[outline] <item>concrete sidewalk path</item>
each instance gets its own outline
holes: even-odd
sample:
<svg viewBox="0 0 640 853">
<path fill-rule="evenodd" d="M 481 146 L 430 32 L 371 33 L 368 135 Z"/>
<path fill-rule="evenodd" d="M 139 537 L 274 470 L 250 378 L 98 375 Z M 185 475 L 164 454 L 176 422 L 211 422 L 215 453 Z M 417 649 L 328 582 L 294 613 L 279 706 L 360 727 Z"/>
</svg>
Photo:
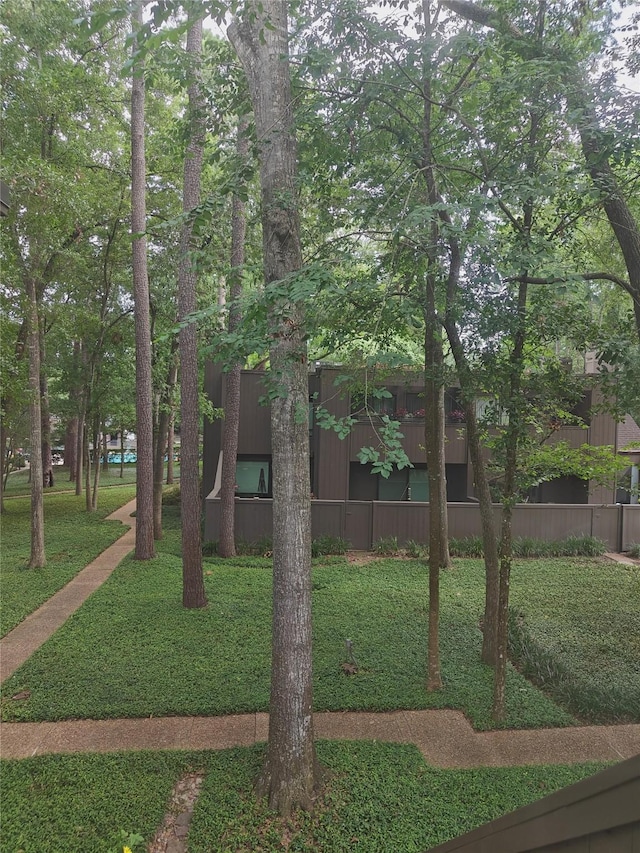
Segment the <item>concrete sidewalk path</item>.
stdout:
<svg viewBox="0 0 640 853">
<path fill-rule="evenodd" d="M 135 546 L 135 519 L 130 514 L 135 511 L 136 503 L 135 498 L 108 516 L 108 520 L 118 520 L 130 527 L 123 536 L 105 550 L 91 563 L 84 568 L 68 583 L 0 640 L 0 683 L 5 681 L 20 666 L 67 620 L 96 589 L 101 586 L 121 561 Z"/>
<path fill-rule="evenodd" d="M 640 754 L 640 724 L 483 732 L 475 732 L 461 712 L 452 710 L 428 710 L 381 713 L 338 712 L 314 714 L 316 737 L 335 740 L 365 740 L 415 744 L 430 765 L 443 768 L 464 768 L 537 764 L 557 764 L 590 761 L 618 761 Z M 20 758 L 51 753 L 106 752 L 125 750 L 192 749 L 220 749 L 266 741 L 268 734 L 268 714 L 259 713 L 221 717 L 181 717 L 2 724 L 1 758 Z"/>
</svg>

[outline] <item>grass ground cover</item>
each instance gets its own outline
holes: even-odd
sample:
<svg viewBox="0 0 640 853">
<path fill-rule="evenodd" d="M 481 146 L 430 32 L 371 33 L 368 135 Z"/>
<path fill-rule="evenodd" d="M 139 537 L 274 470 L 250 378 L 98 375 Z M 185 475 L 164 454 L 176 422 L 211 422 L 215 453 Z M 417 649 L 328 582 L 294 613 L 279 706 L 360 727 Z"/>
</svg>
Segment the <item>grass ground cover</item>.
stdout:
<svg viewBox="0 0 640 853">
<path fill-rule="evenodd" d="M 559 568 L 555 561 L 533 560 L 519 563 L 514 573 L 512 601 L 513 609 L 511 640 L 519 666 L 572 712 L 593 722 L 640 721 L 640 566 L 632 566 L 601 560 L 564 560 Z"/>
<path fill-rule="evenodd" d="M 259 558 L 204 562 L 209 607 L 200 611 L 185 611 L 181 606 L 181 562 L 176 508 L 169 507 L 165 515 L 165 539 L 158 545 L 160 556 L 146 564 L 127 559 L 69 621 L 4 684 L 2 712 L 5 719 L 28 720 L 240 713 L 268 709 L 269 688 L 271 591 L 270 562 Z M 462 560 L 442 576 L 442 663 L 445 688 L 434 695 L 424 690 L 427 628 L 427 566 L 419 561 L 383 560 L 356 566 L 337 556 L 317 561 L 313 571 L 315 700 L 316 710 L 386 710 L 400 708 L 454 707 L 464 710 L 478 729 L 491 727 L 492 671 L 479 661 L 481 638 L 477 625 L 483 601 L 483 574 L 479 561 Z M 510 667 L 508 675 L 508 727 L 568 725 L 576 721 Z M 352 639 L 359 673 L 351 678 L 342 673 L 346 638 Z M 10 697 L 26 689 L 31 698 L 14 702 Z"/>
<path fill-rule="evenodd" d="M 43 569 L 27 569 L 30 552 L 29 524 L 30 500 L 26 496 L 5 501 L 5 512 L 2 517 L 2 531 L 0 581 L 2 604 L 0 619 L 0 632 L 3 636 L 37 607 L 63 586 L 100 553 L 122 535 L 124 528 L 119 522 L 104 522 L 105 517 L 135 496 L 135 488 L 131 486 L 118 486 L 104 491 L 100 496 L 100 504 L 96 513 L 88 514 L 85 509 L 84 497 L 79 497 L 74 494 L 47 493 L 45 497 L 45 544 L 47 564 Z"/>
<path fill-rule="evenodd" d="M 120 475 L 120 465 L 111 464 L 108 471 L 100 471 L 99 499 L 101 499 L 103 489 L 113 486 L 129 485 L 136 482 L 136 464 L 125 464 L 122 479 Z M 30 495 L 29 469 L 23 469 L 11 473 L 7 481 L 5 496 L 10 497 L 17 495 Z M 69 479 L 69 469 L 64 466 L 54 466 L 54 486 L 45 490 L 45 495 L 63 491 L 74 491 L 75 487 Z M 176 462 L 174 466 L 174 476 L 179 478 L 179 466 Z"/>
<path fill-rule="evenodd" d="M 122 849 L 121 832 L 139 834 L 148 842 L 161 820 L 171 787 L 179 776 L 191 769 L 203 770 L 207 777 L 195 809 L 189 836 L 189 853 L 221 853 L 232 850 L 261 850 L 266 853 L 288 849 L 299 853 L 357 851 L 361 853 L 416 853 L 473 828 L 500 815 L 596 772 L 602 766 L 593 764 L 566 767 L 538 767 L 445 771 L 427 767 L 416 747 L 393 744 L 319 742 L 319 758 L 331 775 L 313 814 L 300 814 L 289 820 L 281 820 L 253 797 L 251 786 L 262 760 L 263 746 L 206 753 L 148 753 L 101 755 L 44 756 L 2 763 L 2 851 L 36 853 L 106 853 Z"/>
</svg>

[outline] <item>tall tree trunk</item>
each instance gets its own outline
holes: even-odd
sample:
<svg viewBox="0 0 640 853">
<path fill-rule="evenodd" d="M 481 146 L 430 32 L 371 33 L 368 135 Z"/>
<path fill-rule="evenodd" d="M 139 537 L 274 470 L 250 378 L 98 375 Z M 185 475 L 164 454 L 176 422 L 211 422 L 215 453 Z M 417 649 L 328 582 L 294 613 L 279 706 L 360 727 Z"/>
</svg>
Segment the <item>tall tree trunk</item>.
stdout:
<svg viewBox="0 0 640 853">
<path fill-rule="evenodd" d="M 496 663 L 494 669 L 494 684 L 492 716 L 495 721 L 500 722 L 504 720 L 506 713 L 506 669 L 508 654 L 508 614 L 510 579 L 512 560 L 512 527 L 513 507 L 517 498 L 517 486 L 516 482 L 518 448 L 522 432 L 526 429 L 521 416 L 521 401 L 524 347 L 526 338 L 525 324 L 527 296 L 527 285 L 525 281 L 519 284 L 517 318 L 513 349 L 510 357 L 509 406 L 509 420 L 506 437 L 505 467 L 500 557 L 499 589 L 496 640 Z M 529 217 L 525 211 L 525 222 Z"/>
<path fill-rule="evenodd" d="M 91 455 L 91 448 L 89 424 L 88 419 L 85 417 L 84 426 L 84 461 L 85 483 L 85 508 L 89 514 L 92 510 L 91 477 L 91 468 L 92 464 Z M 95 453 L 95 445 L 94 447 L 94 455 Z"/>
<path fill-rule="evenodd" d="M 102 471 L 106 473 L 109 471 L 109 452 L 106 428 L 106 424 L 104 422 L 102 425 L 102 464 L 101 462 Z"/>
<path fill-rule="evenodd" d="M 29 403 L 30 425 L 30 462 L 31 484 L 31 550 L 29 568 L 40 568 L 46 565 L 44 536 L 43 483 L 41 447 L 41 430 L 40 347 L 38 303 L 35 282 L 28 275 L 26 281 L 28 322 L 27 342 L 29 361 L 29 382 L 30 398 Z"/>
<path fill-rule="evenodd" d="M 99 418 L 96 416 L 94 428 L 94 467 L 93 486 L 91 500 L 91 511 L 94 512 L 97 510 L 98 502 L 98 491 L 99 487 L 101 466 L 100 462 L 101 440 L 101 436 L 99 428 Z"/>
<path fill-rule="evenodd" d="M 220 535 L 218 550 L 221 557 L 235 557 L 235 502 L 236 468 L 240 414 L 241 372 L 242 364 L 237 361 L 225 375 L 225 414 L 222 451 L 221 504 Z M 230 296 L 231 306 L 229 311 L 228 330 L 232 333 L 240 324 L 239 302 L 242 292 L 242 280 L 245 257 L 246 222 L 244 201 L 238 196 L 234 195 L 232 205 L 232 238 L 231 251 Z M 237 152 L 240 163 L 245 163 L 248 153 L 247 120 L 240 120 L 238 127 Z"/>
<path fill-rule="evenodd" d="M 278 389 L 271 404 L 273 467 L 273 603 L 272 658 L 269 734 L 266 760 L 257 785 L 258 794 L 267 796 L 270 806 L 285 816 L 297 807 L 311 809 L 319 775 L 313 736 L 311 596 L 311 515 L 308 428 L 308 373 L 303 306 L 292 300 L 277 299 L 270 312 L 270 366 Z M 234 21 L 228 32 L 247 76 L 255 118 L 259 149 L 265 285 L 285 280 L 302 267 L 299 213 L 297 203 L 297 155 L 294 131 L 289 61 L 286 1 L 275 0 L 265 7 L 258 1 L 248 3 L 244 19 Z"/>
<path fill-rule="evenodd" d="M 77 441 L 76 449 L 75 492 L 77 496 L 82 495 L 83 485 L 84 448 L 85 440 L 85 420 L 84 401 L 83 408 L 78 418 Z"/>
<path fill-rule="evenodd" d="M 162 499 L 164 480 L 164 457 L 166 452 L 170 418 L 170 405 L 177 379 L 176 346 L 172 346 L 171 357 L 164 389 L 160 397 L 154 447 L 154 480 L 153 503 L 154 531 L 154 539 L 159 540 L 163 539 L 162 522 Z"/>
<path fill-rule="evenodd" d="M 131 145 L 132 167 L 131 192 L 131 218 L 135 315 L 136 361 L 136 424 L 137 446 L 136 481 L 136 528 L 135 559 L 148 560 L 155 556 L 153 516 L 153 426 L 152 403 L 152 370 L 149 295 L 146 248 L 146 176 L 145 153 L 145 95 L 144 62 L 137 57 L 134 61 L 131 100 Z M 135 34 L 143 22 L 143 1 L 137 0 L 132 17 L 132 26 Z"/>
<path fill-rule="evenodd" d="M 0 401 L 0 514 L 4 513 L 4 493 L 8 474 L 7 447 L 7 432 L 4 419 L 1 414 L 4 407 L 3 405 L 4 401 Z"/>
<path fill-rule="evenodd" d="M 457 283 L 452 283 L 448 290 L 445 328 L 454 359 L 461 388 L 468 448 L 473 470 L 475 490 L 480 510 L 485 569 L 485 604 L 483 622 L 483 640 L 481 658 L 484 663 L 494 666 L 496 661 L 496 655 L 499 585 L 499 547 L 491 493 L 475 408 L 475 399 L 477 392 L 471 370 L 465 354 L 459 332 L 454 320 Z"/>
<path fill-rule="evenodd" d="M 201 532 L 201 496 L 199 482 L 199 438 L 200 434 L 198 348 L 196 324 L 190 321 L 179 330 L 179 349 L 181 384 L 181 502 L 183 581 L 183 607 L 188 608 L 201 608 L 207 604 L 203 578 Z M 187 38 L 187 53 L 195 67 L 188 91 L 191 134 L 184 161 L 183 210 L 188 215 L 200 202 L 200 187 L 205 137 L 205 106 L 200 79 L 200 66 L 202 47 L 202 19 L 191 23 Z M 181 230 L 178 294 L 178 317 L 181 322 L 196 310 L 197 276 L 190 257 L 193 224 L 191 217 L 186 217 Z"/>
<path fill-rule="evenodd" d="M 627 291 L 632 299 L 637 332 L 640 341 L 640 225 L 633 213 L 622 192 L 611 167 L 608 152 L 608 138 L 601 129 L 593 104 L 586 87 L 582 81 L 573 81 L 573 87 L 570 81 L 567 102 L 580 136 L 581 145 L 587 168 L 595 186 L 603 196 L 603 208 L 619 245 L 626 267 L 629 281 Z"/>
<path fill-rule="evenodd" d="M 120 434 L 120 479 L 124 479 L 124 467 L 125 445 L 125 430 L 123 425 Z"/>
<path fill-rule="evenodd" d="M 173 402 L 171 408 L 168 432 L 167 445 L 167 469 L 166 484 L 171 486 L 174 482 L 174 455 L 175 433 L 175 410 Z"/>
<path fill-rule="evenodd" d="M 437 298 L 436 294 L 439 260 L 437 254 L 437 246 L 440 237 L 438 219 L 434 214 L 431 221 L 427 259 L 428 264 L 425 279 L 424 307 L 425 333 L 425 444 L 429 484 L 429 514 L 430 524 L 429 547 L 429 582 L 430 596 L 427 688 L 432 691 L 442 688 L 439 642 L 439 570 L 450 565 L 448 542 L 448 525 L 445 454 L 444 369 L 442 332 L 437 313 Z M 422 73 L 423 103 L 422 138 L 422 168 L 428 204 L 435 205 L 440 201 L 436 182 L 432 138 L 432 62 L 430 49 L 425 48 Z M 433 33 L 430 0 L 423 0 L 422 9 L 425 45 L 430 45 Z"/>
<path fill-rule="evenodd" d="M 49 408 L 48 383 L 44 370 L 45 356 L 45 344 L 44 325 L 41 321 L 39 330 L 41 375 L 40 384 L 41 406 L 41 445 L 42 467 L 43 487 L 48 488 L 54 485 L 53 465 L 51 441 L 51 422 Z"/>
<path fill-rule="evenodd" d="M 64 443 L 64 463 L 69 471 L 69 480 L 75 483 L 76 458 L 77 450 L 78 416 L 76 414 L 68 420 L 66 427 Z"/>
</svg>

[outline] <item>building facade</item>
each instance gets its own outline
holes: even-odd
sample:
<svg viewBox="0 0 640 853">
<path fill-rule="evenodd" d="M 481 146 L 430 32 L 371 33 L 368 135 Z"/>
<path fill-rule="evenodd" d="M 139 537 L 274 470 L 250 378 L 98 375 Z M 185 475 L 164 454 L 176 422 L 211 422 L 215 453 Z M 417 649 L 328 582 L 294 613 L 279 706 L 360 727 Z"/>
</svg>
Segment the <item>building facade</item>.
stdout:
<svg viewBox="0 0 640 853">
<path fill-rule="evenodd" d="M 310 474 L 314 535 L 325 533 L 346 538 L 355 548 L 369 548 L 376 539 L 395 534 L 399 541 L 428 539 L 428 484 L 424 447 L 423 380 L 419 373 L 403 373 L 385 381 L 387 396 L 370 400 L 369 416 L 353 414 L 362 410 L 363 395 L 345 390 L 339 367 L 322 365 L 309 374 L 309 416 Z M 530 518 L 519 534 L 516 517 L 516 535 L 536 535 L 540 538 L 563 538 L 568 534 L 599 535 L 613 546 L 621 547 L 616 501 L 621 499 L 615 483 L 604 486 L 575 477 L 564 477 L 538 486 L 518 510 L 516 516 L 528 509 Z M 270 533 L 271 465 L 270 410 L 260 402 L 265 395 L 263 372 L 243 370 L 241 382 L 241 410 L 236 472 L 238 536 L 250 541 Z M 446 469 L 451 535 L 476 535 L 480 528 L 464 420 L 456 387 L 446 389 Z M 619 426 L 613 417 L 598 408 L 598 390 L 595 382 L 575 411 L 583 420 L 583 426 L 558 426 L 549 441 L 566 441 L 572 448 L 585 444 L 618 446 Z M 205 427 L 203 486 L 205 498 L 205 539 L 217 540 L 224 418 Z M 403 448 L 413 466 L 393 471 L 388 479 L 371 472 L 371 465 L 359 461 L 360 448 L 379 445 L 378 427 L 384 413 L 399 421 Z M 205 385 L 214 406 L 225 409 L 225 376 L 219 364 L 208 364 Z M 337 419 L 353 416 L 355 421 L 344 439 L 333 430 L 320 428 L 313 413 L 318 404 Z M 551 503 L 556 505 L 552 524 L 545 520 Z M 478 400 L 479 414 L 490 401 Z M 614 507 L 609 514 L 604 507 Z"/>
</svg>

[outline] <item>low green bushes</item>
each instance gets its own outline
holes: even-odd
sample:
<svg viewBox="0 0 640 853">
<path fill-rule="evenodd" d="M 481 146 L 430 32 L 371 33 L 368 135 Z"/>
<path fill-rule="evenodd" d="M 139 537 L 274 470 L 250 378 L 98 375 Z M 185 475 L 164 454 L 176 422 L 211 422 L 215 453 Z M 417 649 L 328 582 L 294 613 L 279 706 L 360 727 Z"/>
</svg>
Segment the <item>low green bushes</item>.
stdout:
<svg viewBox="0 0 640 853">
<path fill-rule="evenodd" d="M 607 561 L 583 560 L 550 561 L 535 560 L 517 565 L 512 578 L 512 610 L 510 614 L 509 639 L 511 660 L 523 674 L 565 708 L 582 720 L 594 723 L 640 722 L 640 572 L 637 568 Z"/>
<path fill-rule="evenodd" d="M 600 539 L 590 536 L 569 536 L 562 540 L 550 541 L 539 540 L 532 537 L 524 537 L 516 538 L 513 543 L 513 555 L 520 558 L 541 557 L 601 556 L 606 550 L 606 544 Z M 449 549 L 452 557 L 469 558 L 481 558 L 484 554 L 482 537 L 477 536 L 458 538 L 452 537 L 449 541 Z M 412 541 L 408 541 L 405 547 L 405 554 L 410 557 L 425 557 L 428 553 L 428 548 Z"/>
<path fill-rule="evenodd" d="M 331 555 L 343 555 L 347 552 L 349 544 L 344 538 L 327 535 L 323 535 L 312 540 L 311 547 L 312 558 Z M 236 544 L 236 555 L 243 556 L 271 557 L 273 548 L 271 536 L 264 536 L 250 543 L 240 539 Z M 218 543 L 214 541 L 203 542 L 203 556 L 216 556 L 218 552 Z"/>
</svg>

